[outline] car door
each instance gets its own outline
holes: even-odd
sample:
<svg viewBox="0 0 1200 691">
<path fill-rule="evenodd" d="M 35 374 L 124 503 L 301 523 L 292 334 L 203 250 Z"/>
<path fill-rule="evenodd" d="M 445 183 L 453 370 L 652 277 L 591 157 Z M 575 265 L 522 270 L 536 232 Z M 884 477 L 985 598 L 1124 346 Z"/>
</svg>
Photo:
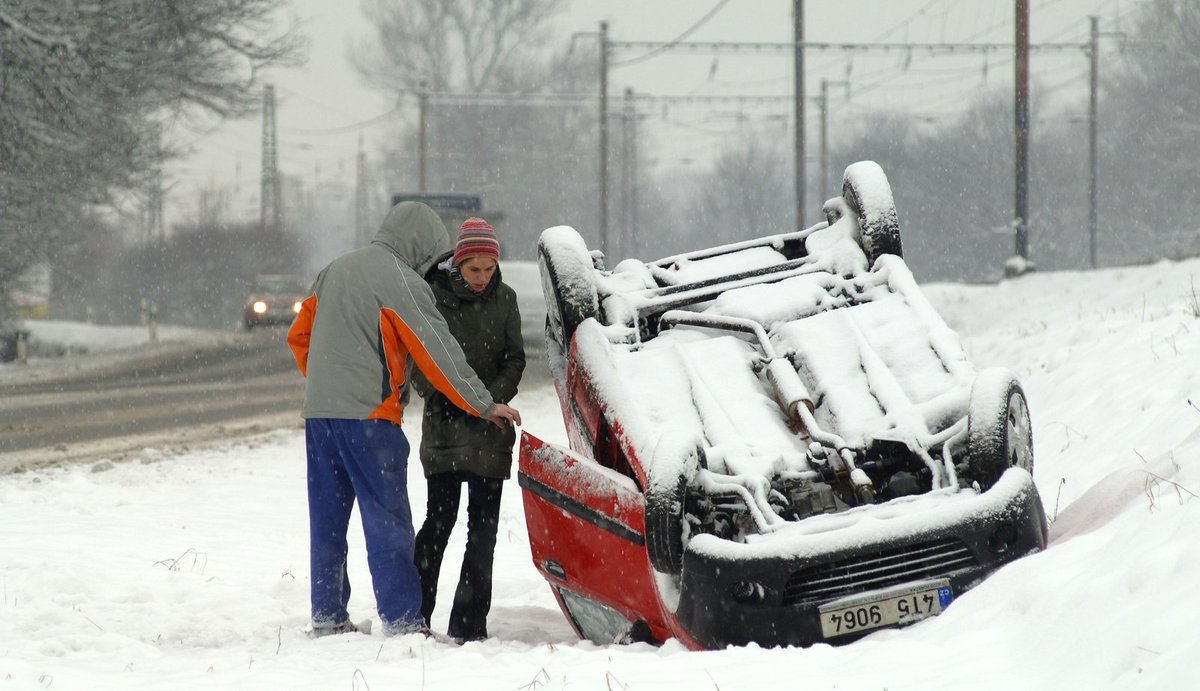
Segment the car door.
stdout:
<svg viewBox="0 0 1200 691">
<path fill-rule="evenodd" d="M 662 641 L 671 635 L 663 621 L 659 598 L 645 545 L 644 498 L 634 480 L 560 446 L 547 443 L 523 431 L 521 439 L 518 480 L 521 487 L 534 565 L 549 582 L 565 614 L 581 636 L 602 644 L 629 637 L 644 637 L 647 631 L 652 639 Z"/>
</svg>

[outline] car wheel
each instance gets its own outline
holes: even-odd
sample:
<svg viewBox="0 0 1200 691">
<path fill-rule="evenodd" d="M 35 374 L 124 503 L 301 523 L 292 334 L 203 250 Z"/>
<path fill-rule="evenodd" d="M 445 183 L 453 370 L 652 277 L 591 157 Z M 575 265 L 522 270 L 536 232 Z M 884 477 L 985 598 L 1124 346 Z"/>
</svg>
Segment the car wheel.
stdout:
<svg viewBox="0 0 1200 691">
<path fill-rule="evenodd" d="M 987 490 L 997 482 L 1002 474 L 1010 467 L 1020 467 L 1033 474 L 1033 450 L 1031 424 L 1027 403 L 1022 387 L 1011 372 L 1002 368 L 988 368 L 979 373 L 972 387 L 968 412 L 968 436 L 967 449 L 970 478 L 977 482 L 982 490 Z"/>
<path fill-rule="evenodd" d="M 686 479 L 681 477 L 674 485 L 663 488 L 652 485 L 646 489 L 646 503 L 645 516 L 646 544 L 651 564 L 657 572 L 669 574 L 677 574 L 681 573 L 684 547 L 683 533 L 685 520 L 684 509 L 686 501 L 687 483 Z"/>
<path fill-rule="evenodd" d="M 645 491 L 645 519 L 646 543 L 650 561 L 655 570 L 662 573 L 675 575 L 681 573 L 684 550 L 686 545 L 685 531 L 689 530 L 686 517 L 689 487 L 700 470 L 699 450 L 684 450 L 683 454 L 675 455 L 683 447 L 673 444 L 665 444 L 660 441 L 660 449 L 669 455 L 682 459 L 682 463 L 672 463 L 672 458 L 656 459 L 652 466 Z M 664 474 L 657 478 L 655 470 Z"/>
<path fill-rule="evenodd" d="M 583 321 L 599 314 L 597 291 L 592 275 L 593 265 L 585 243 L 575 230 L 566 226 L 560 226 L 543 231 L 538 244 L 539 266 L 547 308 L 547 334 L 565 350 L 574 332 Z"/>
<path fill-rule="evenodd" d="M 868 266 L 872 266 L 879 257 L 888 253 L 902 258 L 902 245 L 897 213 L 890 185 L 882 168 L 873 161 L 861 161 L 847 166 L 843 179 L 843 197 L 847 204 L 859 217 L 860 235 L 860 244 L 867 258 Z"/>
</svg>

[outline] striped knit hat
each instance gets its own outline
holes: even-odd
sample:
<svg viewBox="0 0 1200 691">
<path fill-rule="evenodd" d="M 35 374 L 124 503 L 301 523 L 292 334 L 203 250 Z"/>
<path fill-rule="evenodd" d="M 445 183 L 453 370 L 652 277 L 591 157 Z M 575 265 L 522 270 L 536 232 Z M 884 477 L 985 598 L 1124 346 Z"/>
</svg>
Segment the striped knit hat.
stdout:
<svg viewBox="0 0 1200 691">
<path fill-rule="evenodd" d="M 500 246 L 494 228 L 486 221 L 480 218 L 473 217 L 467 219 L 460 228 L 460 233 L 453 257 L 453 265 L 458 266 L 469 257 L 478 256 L 490 257 L 500 261 Z"/>
</svg>

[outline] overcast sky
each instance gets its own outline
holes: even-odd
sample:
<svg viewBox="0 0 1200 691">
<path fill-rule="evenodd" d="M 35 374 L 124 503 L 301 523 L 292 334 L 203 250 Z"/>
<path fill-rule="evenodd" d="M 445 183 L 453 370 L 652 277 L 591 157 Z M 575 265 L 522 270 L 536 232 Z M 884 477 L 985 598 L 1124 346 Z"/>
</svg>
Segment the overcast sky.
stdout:
<svg viewBox="0 0 1200 691">
<path fill-rule="evenodd" d="M 267 78 L 276 85 L 277 134 L 280 170 L 313 183 L 336 176 L 352 181 L 359 138 L 370 153 L 398 122 L 397 118 L 376 119 L 395 105 L 388 97 L 369 91 L 350 66 L 347 55 L 352 42 L 370 40 L 370 30 L 354 2 L 339 0 L 291 0 L 292 11 L 311 40 L 311 57 L 303 68 L 273 71 Z M 920 51 L 856 53 L 811 50 L 806 61 L 806 89 L 811 99 L 819 93 L 821 80 L 828 80 L 831 129 L 839 119 L 882 109 L 905 109 L 927 118 L 948 118 L 974 91 L 1012 83 L 1012 58 L 998 54 L 932 57 Z M 574 32 L 596 32 L 601 19 L 608 22 L 611 41 L 669 41 L 678 38 L 716 8 L 717 12 L 686 38 L 690 41 L 790 42 L 792 1 L 782 0 L 572 0 L 555 26 L 557 51 L 568 45 Z M 805 4 L 806 41 L 845 43 L 1012 43 L 1012 0 L 858 0 L 853 3 L 811 0 Z M 666 53 L 639 62 L 645 49 L 614 50 L 609 93 L 622 94 L 627 87 L 646 95 L 790 95 L 792 86 L 790 56 L 773 51 L 754 54 Z M 230 210 L 238 217 L 256 218 L 261 156 L 261 119 L 230 122 L 204 121 L 176 130 L 176 140 L 195 149 L 195 153 L 169 167 L 167 227 L 195 213 L 201 189 L 231 185 L 240 190 Z M 777 127 L 788 138 L 791 104 L 784 101 L 771 105 L 657 104 L 647 123 L 657 147 L 650 166 L 698 165 L 717 140 L 744 126 Z M 1100 15 L 1102 31 L 1119 31 L 1140 0 L 1031 0 L 1033 43 L 1081 43 L 1088 39 L 1088 15 Z M 1081 50 L 1034 53 L 1033 77 L 1048 95 L 1078 93 L 1086 81 L 1087 59 Z M 817 108 L 809 107 L 809 127 L 813 129 Z"/>
</svg>

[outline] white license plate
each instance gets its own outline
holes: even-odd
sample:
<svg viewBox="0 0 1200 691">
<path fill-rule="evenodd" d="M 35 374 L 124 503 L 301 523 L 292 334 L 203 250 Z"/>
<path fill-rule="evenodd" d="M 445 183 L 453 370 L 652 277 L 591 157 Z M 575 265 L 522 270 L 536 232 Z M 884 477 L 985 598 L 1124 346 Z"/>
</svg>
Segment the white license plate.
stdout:
<svg viewBox="0 0 1200 691">
<path fill-rule="evenodd" d="M 830 638 L 885 627 L 912 623 L 938 614 L 952 601 L 954 596 L 949 581 L 944 579 L 907 585 L 839 599 L 821 606 L 819 611 L 823 637 Z"/>
</svg>

